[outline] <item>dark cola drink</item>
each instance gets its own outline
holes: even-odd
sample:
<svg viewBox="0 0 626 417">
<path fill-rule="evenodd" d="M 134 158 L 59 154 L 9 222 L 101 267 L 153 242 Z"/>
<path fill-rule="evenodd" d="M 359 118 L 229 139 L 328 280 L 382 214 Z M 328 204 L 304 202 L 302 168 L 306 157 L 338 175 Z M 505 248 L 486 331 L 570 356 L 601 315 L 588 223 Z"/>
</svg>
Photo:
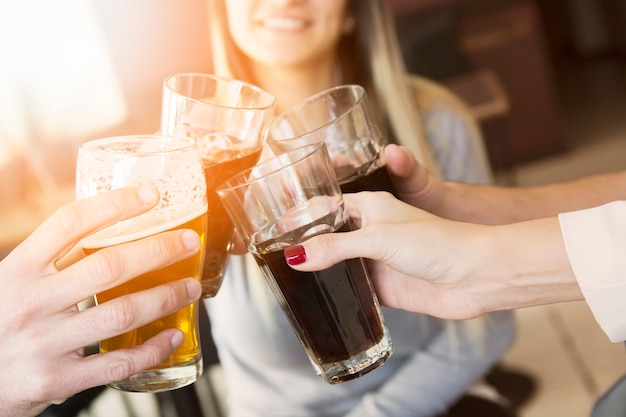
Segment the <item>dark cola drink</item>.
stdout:
<svg viewBox="0 0 626 417">
<path fill-rule="evenodd" d="M 317 373 L 329 383 L 338 383 L 354 379 L 382 365 L 391 354 L 392 346 L 368 277 L 361 259 L 354 259 L 341 262 L 326 270 L 314 272 L 302 272 L 294 270 L 286 263 L 283 249 L 270 252 L 262 251 L 254 257 L 263 271 L 272 289 L 305 348 L 312 352 L 322 370 Z M 347 231 L 347 226 L 343 226 L 338 232 Z M 333 376 L 332 367 L 338 370 Z"/>
<path fill-rule="evenodd" d="M 353 193 L 363 191 L 388 191 L 398 198 L 398 194 L 390 178 L 386 165 L 383 165 L 371 170 L 367 173 L 361 175 L 358 171 L 348 175 L 341 175 L 340 170 L 337 170 L 337 173 L 342 193 Z"/>
</svg>

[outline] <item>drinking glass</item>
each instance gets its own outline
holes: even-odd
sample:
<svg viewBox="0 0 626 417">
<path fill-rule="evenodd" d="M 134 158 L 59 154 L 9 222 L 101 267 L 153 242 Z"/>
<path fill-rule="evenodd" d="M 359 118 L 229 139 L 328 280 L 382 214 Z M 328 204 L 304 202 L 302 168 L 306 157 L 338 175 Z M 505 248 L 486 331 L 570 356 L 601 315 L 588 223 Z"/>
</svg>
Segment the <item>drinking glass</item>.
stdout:
<svg viewBox="0 0 626 417">
<path fill-rule="evenodd" d="M 343 200 L 325 145 L 320 142 L 264 161 L 230 179 L 218 187 L 217 192 L 233 221 L 237 230 L 263 272 L 264 276 L 310 359 L 316 373 L 326 382 L 332 384 L 348 381 L 359 377 L 382 365 L 392 353 L 392 345 L 377 298 L 362 259 L 350 259 L 319 272 L 298 272 L 285 263 L 284 250 L 318 234 L 350 231 L 349 219 Z"/>
<path fill-rule="evenodd" d="M 161 134 L 180 134 L 195 138 L 198 142 L 206 175 L 208 208 L 209 213 L 205 246 L 206 252 L 204 270 L 202 278 L 203 298 L 212 297 L 217 293 L 223 278 L 229 245 L 233 236 L 233 225 L 220 202 L 215 190 L 216 186 L 232 176 L 254 165 L 260 157 L 264 133 L 270 119 L 273 115 L 275 100 L 272 95 L 253 85 L 237 80 L 209 74 L 191 73 L 175 74 L 165 79 L 163 89 L 161 128 Z"/>
<path fill-rule="evenodd" d="M 328 149 L 339 182 L 344 193 L 363 191 L 388 191 L 398 196 L 388 174 L 383 149 L 383 137 L 377 124 L 373 121 L 368 113 L 366 91 L 361 85 L 350 84 L 330 88 L 312 96 L 286 110 L 272 121 L 267 131 L 267 144 L 276 155 L 308 144 L 324 142 Z"/>
<path fill-rule="evenodd" d="M 190 137 L 169 137 L 153 135 L 134 135 L 99 139 L 83 143 L 78 150 L 76 178 L 76 197 L 80 199 L 94 196 L 110 190 L 133 185 L 146 184 L 157 188 L 161 197 L 156 206 L 147 212 L 98 231 L 82 240 L 81 245 L 87 255 L 103 248 L 147 237 L 161 232 L 178 229 L 194 229 L 203 241 L 205 237 L 207 210 L 205 180 L 196 142 Z M 185 333 L 184 342 L 173 354 L 158 366 L 138 373 L 125 380 L 113 382 L 110 386 L 124 391 L 147 392 L 159 392 L 184 386 L 193 383 L 202 373 L 203 363 L 199 335 L 198 301 L 174 313 L 136 329 L 100 342 L 100 353 L 136 347 L 167 328 L 179 328 Z M 149 272 L 116 287 L 95 295 L 96 304 L 101 304 L 123 295 L 140 291 L 168 282 L 190 277 L 200 280 L 203 265 L 204 247 L 196 255 L 163 268 Z"/>
</svg>

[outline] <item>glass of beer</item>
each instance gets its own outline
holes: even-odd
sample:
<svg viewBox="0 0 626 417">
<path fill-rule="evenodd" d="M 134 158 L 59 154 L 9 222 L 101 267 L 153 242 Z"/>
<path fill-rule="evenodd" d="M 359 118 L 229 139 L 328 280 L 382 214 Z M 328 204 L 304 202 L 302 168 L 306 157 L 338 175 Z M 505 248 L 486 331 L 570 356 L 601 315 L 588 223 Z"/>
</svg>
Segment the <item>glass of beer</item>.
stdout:
<svg viewBox="0 0 626 417">
<path fill-rule="evenodd" d="M 276 155 L 308 144 L 324 142 L 332 160 L 336 175 L 344 193 L 363 191 L 388 191 L 398 196 L 388 174 L 383 149 L 383 138 L 378 126 L 368 113 L 366 91 L 362 86 L 350 84 L 330 88 L 312 96 L 284 111 L 271 122 L 267 132 L 267 144 Z"/>
<path fill-rule="evenodd" d="M 262 138 L 274 111 L 275 100 L 272 95 L 253 85 L 237 80 L 209 74 L 191 73 L 181 73 L 169 77 L 164 80 L 161 122 L 161 134 L 182 134 L 196 139 L 201 152 L 207 184 L 208 215 L 205 264 L 202 278 L 203 298 L 215 296 L 221 285 L 229 247 L 233 236 L 233 225 L 220 202 L 215 191 L 216 186 L 232 176 L 254 165 L 259 159 L 262 147 Z"/>
<path fill-rule="evenodd" d="M 316 373 L 327 383 L 334 384 L 355 379 L 381 366 L 392 353 L 392 345 L 377 298 L 362 259 L 352 259 L 339 263 L 328 269 L 316 272 L 300 272 L 293 269 L 285 262 L 284 249 L 299 244 L 313 236 L 324 233 L 338 233 L 350 230 L 349 217 L 344 207 L 342 194 L 324 143 L 319 143 L 295 150 L 264 161 L 230 179 L 218 187 L 217 191 L 237 230 L 263 272 L 264 276 L 310 359 Z"/>
<path fill-rule="evenodd" d="M 83 143 L 78 150 L 76 178 L 76 195 L 78 199 L 90 197 L 113 189 L 140 184 L 152 185 L 158 189 L 161 199 L 153 209 L 140 215 L 117 223 L 94 233 L 81 241 L 83 252 L 89 254 L 106 247 L 144 238 L 162 232 L 177 229 L 194 229 L 199 235 L 202 242 L 205 238 L 207 211 L 205 178 L 196 142 L 192 138 L 180 136 L 134 135 L 99 139 Z M 172 314 L 138 328 L 100 342 L 100 353 L 138 346 L 165 329 L 178 328 L 184 332 L 184 342 L 170 357 L 156 367 L 142 371 L 125 380 L 113 382 L 110 386 L 124 391 L 145 392 L 156 392 L 174 389 L 193 383 L 202 374 L 203 362 L 199 334 L 198 301 Z M 160 269 L 152 271 L 111 289 L 95 295 L 96 304 L 101 304 L 123 295 L 148 289 L 164 283 L 189 277 L 199 280 L 202 272 L 204 252 L 203 247 L 198 253 L 191 257 Z"/>
</svg>

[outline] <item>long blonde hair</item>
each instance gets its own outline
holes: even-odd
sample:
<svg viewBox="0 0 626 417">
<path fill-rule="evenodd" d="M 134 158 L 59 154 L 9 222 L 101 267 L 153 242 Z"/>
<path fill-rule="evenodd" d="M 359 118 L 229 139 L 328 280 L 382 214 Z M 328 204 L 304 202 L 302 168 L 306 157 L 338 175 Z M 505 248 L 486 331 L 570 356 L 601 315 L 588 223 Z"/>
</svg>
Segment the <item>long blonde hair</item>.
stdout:
<svg viewBox="0 0 626 417">
<path fill-rule="evenodd" d="M 386 0 L 348 0 L 346 14 L 355 20 L 355 29 L 341 38 L 338 51 L 338 61 L 343 83 L 358 83 L 366 88 L 372 115 L 379 125 L 388 143 L 396 143 L 411 150 L 419 162 L 437 176 L 440 172 L 433 156 L 422 126 L 415 92 L 408 76 L 401 53 L 393 16 Z M 257 82 L 248 67 L 246 55 L 238 48 L 230 34 L 224 0 L 208 0 L 208 8 L 213 61 L 211 71 L 221 75 L 244 80 L 253 83 Z M 257 279 L 249 279 L 251 295 L 269 328 L 276 328 L 268 309 L 269 288 Z M 444 321 L 454 350 L 459 349 L 458 327 L 472 326 L 476 340 L 482 340 L 485 330 L 485 316 L 471 321 L 460 322 Z M 259 277 L 260 272 L 248 255 L 244 261 L 247 278 Z"/>
<path fill-rule="evenodd" d="M 372 115 L 377 121 L 387 142 L 400 144 L 413 152 L 417 160 L 436 175 L 439 171 L 421 125 L 417 104 L 402 58 L 393 17 L 385 0 L 348 0 L 346 14 L 355 19 L 355 27 L 352 32 L 343 36 L 339 45 L 339 65 L 343 83 L 352 83 L 364 85 L 368 93 L 368 100 L 373 108 Z M 239 49 L 232 38 L 228 28 L 226 7 L 223 0 L 209 0 L 208 11 L 210 18 L 210 32 L 213 61 L 211 70 L 218 74 L 256 83 L 246 63 L 246 57 Z"/>
</svg>

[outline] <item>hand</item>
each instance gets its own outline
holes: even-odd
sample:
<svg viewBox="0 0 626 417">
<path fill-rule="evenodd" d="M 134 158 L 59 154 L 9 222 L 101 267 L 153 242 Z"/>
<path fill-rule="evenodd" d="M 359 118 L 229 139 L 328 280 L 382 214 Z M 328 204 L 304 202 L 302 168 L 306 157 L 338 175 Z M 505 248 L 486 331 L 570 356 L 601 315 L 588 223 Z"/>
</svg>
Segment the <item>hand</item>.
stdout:
<svg viewBox="0 0 626 417">
<path fill-rule="evenodd" d="M 158 202 L 158 194 L 154 189 L 144 187 L 123 189 L 89 199 L 77 201 L 60 208 L 0 263 L 0 416 L 33 416 L 50 404 L 57 404 L 80 391 L 125 378 L 161 362 L 171 354 L 182 341 L 183 335 L 179 329 L 168 329 L 135 349 L 122 350 L 85 357 L 83 347 L 133 329 L 171 313 L 198 299 L 201 292 L 199 281 L 192 279 L 180 280 L 142 292 L 128 295 L 83 311 L 78 311 L 77 304 L 97 293 L 116 286 L 146 272 L 188 257 L 197 252 L 200 244 L 198 235 L 191 230 L 167 232 L 144 239 L 107 248 L 85 257 L 77 244 L 81 238 L 100 228 L 145 212 Z"/>
<path fill-rule="evenodd" d="M 343 233 L 324 234 L 312 238 L 302 244 L 285 250 L 286 261 L 295 269 L 309 271 L 325 269 L 342 260 L 360 257 L 366 258 L 381 304 L 449 319 L 466 319 L 476 317 L 488 312 L 584 299 L 573 272 L 562 237 L 559 222 L 556 217 L 504 225 L 490 226 L 446 220 L 406 204 L 383 192 L 369 193 L 363 192 L 344 196 L 346 207 L 359 230 Z"/>
<path fill-rule="evenodd" d="M 352 232 L 319 235 L 303 243 L 304 254 L 300 253 L 301 247 L 295 247 L 285 251 L 286 258 L 294 255 L 294 259 L 307 259 L 304 263 L 290 262 L 294 269 L 310 271 L 325 269 L 342 260 L 359 257 L 369 258 L 368 265 L 381 303 L 388 306 L 455 319 L 475 317 L 487 312 L 482 303 L 484 298 L 473 290 L 470 279 L 465 279 L 472 257 L 463 250 L 475 246 L 467 241 L 472 236 L 479 236 L 483 226 L 454 222 L 442 219 L 397 200 L 390 194 L 382 192 L 363 192 L 344 196 L 346 207 L 359 229 Z"/>
<path fill-rule="evenodd" d="M 443 203 L 444 195 L 443 188 L 444 184 L 439 178 L 432 174 L 424 167 L 417 162 L 414 156 L 408 149 L 394 144 L 386 145 L 385 154 L 390 175 L 402 201 L 419 208 L 438 215 Z"/>
</svg>

